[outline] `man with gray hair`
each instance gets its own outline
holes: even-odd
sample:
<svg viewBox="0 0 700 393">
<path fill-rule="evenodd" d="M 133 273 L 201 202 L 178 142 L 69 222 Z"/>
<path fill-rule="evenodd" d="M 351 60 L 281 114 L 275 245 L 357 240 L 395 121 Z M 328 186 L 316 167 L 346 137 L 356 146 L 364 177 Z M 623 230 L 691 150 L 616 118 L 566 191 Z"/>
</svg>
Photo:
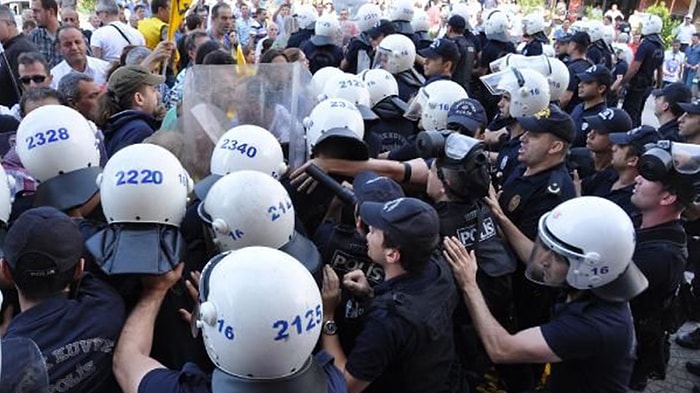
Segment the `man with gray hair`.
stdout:
<svg viewBox="0 0 700 393">
<path fill-rule="evenodd" d="M 0 92 L 0 105 L 11 107 L 19 102 L 21 91 L 18 81 L 18 59 L 21 54 L 27 52 L 33 52 L 37 51 L 36 46 L 19 31 L 12 11 L 7 6 L 0 6 L 0 42 L 4 48 L 5 53 L 0 61 L 0 85 L 5 87 Z"/>
<path fill-rule="evenodd" d="M 64 76 L 59 83 L 58 90 L 65 98 L 69 106 L 81 113 L 86 118 L 94 122 L 97 105 L 97 101 L 101 91 L 99 85 L 95 82 L 93 78 L 83 73 L 73 72 Z"/>
<path fill-rule="evenodd" d="M 118 61 L 124 48 L 129 45 L 145 45 L 145 40 L 142 34 L 137 30 L 120 20 L 120 10 L 115 0 L 101 0 L 96 7 L 96 14 L 100 17 L 103 22 L 103 26 L 95 30 L 92 36 L 91 45 L 93 56 L 109 62 Z"/>
</svg>

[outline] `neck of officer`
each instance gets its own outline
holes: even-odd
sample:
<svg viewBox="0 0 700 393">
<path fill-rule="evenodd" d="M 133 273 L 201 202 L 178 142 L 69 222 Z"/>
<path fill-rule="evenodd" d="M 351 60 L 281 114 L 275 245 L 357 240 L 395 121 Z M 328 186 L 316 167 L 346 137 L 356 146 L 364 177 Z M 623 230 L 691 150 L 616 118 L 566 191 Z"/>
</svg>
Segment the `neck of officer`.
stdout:
<svg viewBox="0 0 700 393">
<path fill-rule="evenodd" d="M 635 179 L 639 174 L 638 170 L 633 167 L 626 167 L 626 169 L 620 170 L 616 170 L 617 172 L 618 178 L 610 189 L 614 190 L 620 189 L 631 185 L 635 183 Z"/>
<path fill-rule="evenodd" d="M 612 150 L 608 149 L 608 150 L 596 152 L 593 152 L 593 158 L 594 168 L 597 173 L 604 170 L 611 166 L 612 156 Z"/>
<path fill-rule="evenodd" d="M 676 209 L 674 205 L 666 205 L 662 206 L 657 206 L 651 209 L 642 212 L 642 221 L 639 229 L 645 229 L 680 219 L 681 212 Z"/>
<path fill-rule="evenodd" d="M 381 264 L 384 270 L 385 276 L 385 282 L 391 279 L 408 273 L 401 265 L 398 261 L 395 263 L 389 263 Z"/>
<path fill-rule="evenodd" d="M 605 97 L 601 95 L 600 95 L 593 97 L 584 101 L 584 109 L 588 109 L 595 106 L 605 102 Z"/>
<path fill-rule="evenodd" d="M 24 312 L 40 304 L 48 299 L 35 300 L 31 300 L 25 297 L 19 289 L 17 290 L 18 296 L 18 300 L 21 312 Z M 51 297 L 62 296 L 70 291 L 68 285 L 60 295 L 56 294 Z"/>
<path fill-rule="evenodd" d="M 571 60 L 584 59 L 585 57 L 585 53 L 577 52 L 579 51 L 575 51 L 569 55 L 570 59 Z"/>
<path fill-rule="evenodd" d="M 528 165 L 523 175 L 526 176 L 531 176 L 547 170 L 558 165 L 562 163 L 565 158 L 560 155 L 547 155 L 543 161 L 537 163 L 529 164 Z"/>
<path fill-rule="evenodd" d="M 524 133 L 525 129 L 518 122 L 514 122 L 510 126 L 506 126 L 510 137 L 512 139 L 518 138 Z"/>
<path fill-rule="evenodd" d="M 676 119 L 676 116 L 669 110 L 667 110 L 663 112 L 657 117 L 660 125 L 663 125 Z"/>
<path fill-rule="evenodd" d="M 700 132 L 698 132 L 693 135 L 685 137 L 685 142 L 687 143 L 700 145 Z"/>
</svg>

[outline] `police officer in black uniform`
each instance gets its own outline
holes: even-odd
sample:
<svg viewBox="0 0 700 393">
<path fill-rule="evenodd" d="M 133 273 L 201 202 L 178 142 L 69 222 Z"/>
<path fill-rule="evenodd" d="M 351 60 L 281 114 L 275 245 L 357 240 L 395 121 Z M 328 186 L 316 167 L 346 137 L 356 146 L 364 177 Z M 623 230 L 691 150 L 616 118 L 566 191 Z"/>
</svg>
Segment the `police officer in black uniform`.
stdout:
<svg viewBox="0 0 700 393">
<path fill-rule="evenodd" d="M 578 75 L 592 66 L 592 63 L 585 58 L 586 49 L 590 44 L 590 38 L 586 32 L 577 32 L 571 36 L 568 42 L 567 52 L 570 59 L 567 65 L 570 74 L 569 85 L 567 89 L 563 94 L 560 100 L 561 107 L 566 113 L 571 113 L 574 107 L 582 101 L 578 94 L 578 86 L 579 82 Z"/>
<path fill-rule="evenodd" d="M 575 123 L 576 131 L 576 136 L 573 143 L 573 147 L 585 147 L 587 135 L 590 130 L 589 126 L 585 120 L 587 116 L 595 115 L 607 108 L 606 97 L 612 84 L 612 75 L 610 70 L 602 65 L 595 65 L 588 68 L 585 72 L 579 73 L 576 77 L 579 81 L 578 90 L 578 94 L 582 102 L 575 106 L 572 110 L 570 114 Z"/>
<path fill-rule="evenodd" d="M 663 40 L 660 36 L 662 25 L 661 19 L 654 15 L 649 15 L 644 18 L 642 29 L 642 41 L 637 50 L 627 72 L 621 81 L 614 83 L 612 90 L 617 91 L 622 87 L 627 86 L 627 92 L 623 104 L 623 109 L 629 113 L 633 121 L 634 126 L 640 125 L 642 112 L 646 101 L 654 86 L 661 87 L 663 72 L 662 68 L 664 55 Z M 656 80 L 654 80 L 654 72 L 656 72 Z"/>
<path fill-rule="evenodd" d="M 552 209 L 560 203 L 575 197 L 574 185 L 565 163 L 567 153 L 575 134 L 573 120 L 555 105 L 551 105 L 536 116 L 517 118 L 518 123 L 526 130 L 520 138 L 521 144 L 518 154 L 520 165 L 503 181 L 502 192 L 498 200 L 492 199 L 491 204 L 492 209 L 502 211 L 500 215 L 494 212 L 507 239 L 523 263 L 518 264 L 519 272 L 514 274 L 513 284 L 517 329 L 526 329 L 542 323 L 548 319 L 552 300 L 551 293 L 535 285 L 524 277 L 523 270 L 528 257 L 518 246 L 519 239 L 535 239 L 538 222 L 542 214 Z M 509 381 L 508 390 L 518 391 L 533 389 L 537 378 L 541 375 L 542 367 L 528 367 L 521 370 L 521 375 Z"/>
<path fill-rule="evenodd" d="M 660 125 L 658 129 L 661 139 L 675 141 L 682 141 L 679 131 L 679 124 L 678 120 L 685 112 L 678 104 L 690 103 L 692 96 L 691 90 L 682 82 L 677 82 L 666 85 L 663 89 L 654 89 L 651 94 L 655 97 L 654 104 L 654 113 L 658 120 Z"/>
<path fill-rule="evenodd" d="M 434 131 L 419 134 L 419 148 L 423 156 L 437 156 L 431 166 L 426 190 L 432 200 L 440 218 L 440 233 L 442 237 L 457 237 L 467 250 L 474 250 L 479 257 L 480 271 L 477 279 L 479 287 L 484 294 L 490 311 L 501 324 L 512 328 L 511 306 L 512 302 L 511 275 L 516 269 L 516 261 L 507 244 L 498 233 L 496 222 L 489 208 L 482 200 L 487 195 L 490 183 L 489 167 L 483 143 L 464 135 Z M 464 305 L 461 301 L 454 318 L 457 353 L 467 375 L 471 376 L 469 383 L 473 387 L 481 383 L 486 372 L 491 365 L 487 355 L 476 339 L 476 333 Z M 484 124 L 470 114 L 474 112 L 463 102 L 462 106 L 463 120 L 473 130 L 483 129 Z M 454 149 L 464 152 L 464 157 L 451 156 L 446 153 Z M 444 147 L 430 143 L 420 143 L 427 140 L 443 142 Z"/>
<path fill-rule="evenodd" d="M 454 41 L 459 51 L 459 60 L 455 65 L 452 75 L 452 80 L 458 83 L 469 93 L 470 85 L 472 78 L 472 73 L 477 57 L 477 49 L 473 41 L 466 37 L 467 29 L 467 24 L 463 17 L 459 15 L 453 15 L 448 21 L 448 30 L 445 36 Z"/>
<path fill-rule="evenodd" d="M 457 44 L 451 40 L 446 38 L 437 38 L 429 47 L 417 52 L 424 60 L 424 74 L 426 78 L 424 86 L 438 80 L 453 80 L 453 74 L 461 58 Z"/>
<path fill-rule="evenodd" d="M 668 323 L 669 312 L 683 278 L 687 256 L 687 237 L 681 222 L 681 212 L 694 201 L 696 194 L 692 176 L 683 175 L 676 171 L 671 161 L 671 155 L 666 159 L 658 156 L 660 152 L 670 153 L 670 146 L 658 144 L 645 152 L 641 159 L 640 175 L 637 179 L 635 191 L 631 198 L 632 202 L 641 212 L 641 223 L 637 229 L 637 243 L 633 259 L 649 281 L 649 289 L 630 302 L 634 320 L 638 344 L 637 359 L 629 386 L 634 390 L 643 391 L 649 379 L 664 379 L 669 358 L 669 337 L 678 327 Z"/>
</svg>

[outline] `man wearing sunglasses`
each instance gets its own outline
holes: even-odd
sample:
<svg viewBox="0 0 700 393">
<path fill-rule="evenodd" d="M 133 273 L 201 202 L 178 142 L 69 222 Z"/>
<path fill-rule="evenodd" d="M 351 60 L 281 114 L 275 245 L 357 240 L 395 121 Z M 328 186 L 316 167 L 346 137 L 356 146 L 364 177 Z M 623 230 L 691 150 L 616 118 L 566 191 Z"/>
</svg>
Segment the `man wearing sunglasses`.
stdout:
<svg viewBox="0 0 700 393">
<path fill-rule="evenodd" d="M 27 91 L 44 87 L 49 88 L 52 81 L 47 61 L 41 53 L 34 51 L 31 51 L 19 54 L 17 61 L 16 83 L 23 97 Z M 19 120 L 23 117 L 19 102 L 21 98 L 20 96 L 16 103 L 10 107 L 10 114 Z M 9 81 L 7 85 L 0 83 L 1 86 L 8 86 L 8 89 L 2 89 L 4 95 L 12 85 Z M 2 73 L 2 67 L 0 67 L 0 76 Z"/>
<path fill-rule="evenodd" d="M 20 32 L 15 21 L 13 12 L 7 6 L 0 6 L 0 41 L 6 53 L 0 62 L 0 85 L 5 86 L 0 91 L 0 105 L 11 107 L 19 102 L 21 91 L 19 88 L 19 84 L 15 82 L 18 72 L 18 57 L 23 53 L 37 50 L 34 44 Z"/>
</svg>

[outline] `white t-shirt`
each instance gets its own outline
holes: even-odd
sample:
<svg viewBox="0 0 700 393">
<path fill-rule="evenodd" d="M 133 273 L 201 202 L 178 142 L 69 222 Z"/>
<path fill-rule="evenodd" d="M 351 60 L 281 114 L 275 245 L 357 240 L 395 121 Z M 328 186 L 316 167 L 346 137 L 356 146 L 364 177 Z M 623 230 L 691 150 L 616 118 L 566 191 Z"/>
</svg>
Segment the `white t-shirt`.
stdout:
<svg viewBox="0 0 700 393">
<path fill-rule="evenodd" d="M 674 53 L 670 50 L 665 52 L 663 67 L 663 81 L 673 83 L 680 81 L 680 73 L 685 60 L 685 54 L 681 52 Z"/>
<path fill-rule="evenodd" d="M 114 21 L 105 26 L 99 28 L 93 32 L 90 42 L 92 47 L 100 48 L 102 55 L 102 59 L 109 62 L 114 61 L 118 61 L 124 48 L 129 45 L 137 45 L 141 46 L 145 45 L 145 40 L 142 34 L 137 30 L 126 24 L 119 21 Z M 128 41 L 118 32 L 121 31 L 128 40 Z"/>
<path fill-rule="evenodd" d="M 61 79 L 71 72 L 82 72 L 93 78 L 100 88 L 106 84 L 106 74 L 109 68 L 110 63 L 93 57 L 87 56 L 87 65 L 84 71 L 75 70 L 64 60 L 51 69 L 52 80 L 51 87 L 57 89 Z"/>
<path fill-rule="evenodd" d="M 692 23 L 688 25 L 682 24 L 678 27 L 676 38 L 683 44 L 690 44 L 692 41 L 692 37 L 696 32 L 696 26 Z"/>
</svg>

